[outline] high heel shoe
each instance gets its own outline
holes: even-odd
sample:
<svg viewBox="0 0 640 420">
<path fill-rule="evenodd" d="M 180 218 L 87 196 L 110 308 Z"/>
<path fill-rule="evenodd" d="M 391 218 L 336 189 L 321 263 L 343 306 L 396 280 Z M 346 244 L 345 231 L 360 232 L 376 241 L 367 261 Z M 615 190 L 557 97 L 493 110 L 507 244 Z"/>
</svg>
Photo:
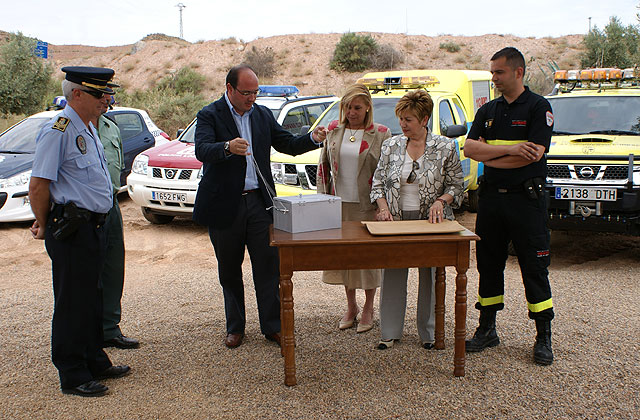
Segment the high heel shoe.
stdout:
<svg viewBox="0 0 640 420">
<path fill-rule="evenodd" d="M 372 322 L 368 324 L 361 323 L 363 322 L 358 323 L 356 331 L 358 333 L 363 333 L 368 331 L 372 329 L 373 327 L 373 319 Z"/>
<path fill-rule="evenodd" d="M 397 340 L 393 339 L 389 340 L 380 340 L 376 348 L 379 350 L 385 350 L 391 348 Z"/>
<path fill-rule="evenodd" d="M 368 323 L 363 323 L 362 320 L 362 316 L 359 323 L 358 324 L 356 332 L 359 333 L 363 333 L 368 331 L 372 329 L 374 324 L 373 316 L 373 312 L 372 310 L 370 322 Z M 363 313 L 364 315 L 364 310 Z"/>
<path fill-rule="evenodd" d="M 339 329 L 342 330 L 348 329 L 353 327 L 355 323 L 355 321 L 359 311 L 357 311 L 353 318 L 345 321 L 346 320 L 340 320 L 339 325 Z"/>
</svg>

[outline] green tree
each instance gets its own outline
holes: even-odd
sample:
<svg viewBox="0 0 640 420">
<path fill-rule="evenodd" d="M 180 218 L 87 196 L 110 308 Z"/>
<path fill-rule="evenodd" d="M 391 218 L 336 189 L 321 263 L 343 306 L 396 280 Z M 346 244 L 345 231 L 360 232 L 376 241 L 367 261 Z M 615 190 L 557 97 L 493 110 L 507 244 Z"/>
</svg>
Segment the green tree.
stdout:
<svg viewBox="0 0 640 420">
<path fill-rule="evenodd" d="M 351 72 L 362 71 L 370 66 L 373 58 L 377 52 L 378 46 L 375 40 L 370 36 L 361 36 L 354 33 L 345 33 L 336 46 L 333 57 L 330 63 L 331 68 L 338 71 L 346 71 Z"/>
<path fill-rule="evenodd" d="M 43 109 L 52 85 L 51 79 L 52 69 L 44 60 L 33 55 L 37 40 L 24 36 L 19 32 L 15 34 L 11 34 L 7 43 L 0 48 L 0 114 L 32 114 Z"/>
<path fill-rule="evenodd" d="M 623 26 L 617 17 L 611 17 L 609 22 L 602 32 L 596 26 L 584 38 L 583 42 L 585 47 L 585 51 L 581 59 L 581 65 L 584 67 L 616 67 L 623 68 L 632 66 L 638 63 L 639 54 L 638 43 L 640 40 L 640 33 L 636 25 Z"/>
</svg>

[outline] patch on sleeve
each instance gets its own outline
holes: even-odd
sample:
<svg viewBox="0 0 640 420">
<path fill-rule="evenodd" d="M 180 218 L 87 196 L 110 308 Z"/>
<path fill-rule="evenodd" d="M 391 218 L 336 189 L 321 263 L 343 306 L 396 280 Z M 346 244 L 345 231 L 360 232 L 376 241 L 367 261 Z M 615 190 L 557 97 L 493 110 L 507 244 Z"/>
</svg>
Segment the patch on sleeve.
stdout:
<svg viewBox="0 0 640 420">
<path fill-rule="evenodd" d="M 65 131 L 70 121 L 68 118 L 60 116 L 57 120 L 52 127 L 52 128 L 60 131 L 63 132 Z"/>
<path fill-rule="evenodd" d="M 87 153 L 87 148 L 85 139 L 80 135 L 76 137 L 76 144 L 78 148 L 83 155 Z"/>
<path fill-rule="evenodd" d="M 551 111 L 547 111 L 546 114 L 546 122 L 549 127 L 551 127 L 552 126 L 554 121 L 554 117 Z"/>
<path fill-rule="evenodd" d="M 485 128 L 490 128 L 492 127 L 493 119 L 490 119 L 486 120 L 484 124 L 485 126 Z"/>
</svg>

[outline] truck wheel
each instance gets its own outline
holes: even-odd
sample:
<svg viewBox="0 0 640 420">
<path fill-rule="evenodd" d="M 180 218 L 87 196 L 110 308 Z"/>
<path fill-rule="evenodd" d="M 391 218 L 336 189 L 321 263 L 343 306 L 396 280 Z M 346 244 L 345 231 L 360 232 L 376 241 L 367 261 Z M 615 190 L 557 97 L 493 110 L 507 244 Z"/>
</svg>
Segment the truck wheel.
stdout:
<svg viewBox="0 0 640 420">
<path fill-rule="evenodd" d="M 479 198 L 478 191 L 477 189 L 475 190 L 468 190 L 467 194 L 468 196 L 468 210 L 471 212 L 476 213 L 478 210 L 478 202 Z"/>
<path fill-rule="evenodd" d="M 171 215 L 167 215 L 152 213 L 150 209 L 143 207 L 141 209 L 144 218 L 153 224 L 166 224 L 170 222 L 175 218 Z"/>
</svg>

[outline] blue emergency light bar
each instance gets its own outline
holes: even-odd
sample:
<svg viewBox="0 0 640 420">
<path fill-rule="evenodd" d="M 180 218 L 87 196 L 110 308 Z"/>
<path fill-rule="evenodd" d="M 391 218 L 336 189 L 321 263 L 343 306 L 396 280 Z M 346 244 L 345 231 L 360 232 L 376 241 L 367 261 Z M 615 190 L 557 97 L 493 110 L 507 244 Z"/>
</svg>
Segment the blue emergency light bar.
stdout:
<svg viewBox="0 0 640 420">
<path fill-rule="evenodd" d="M 53 104 L 61 109 L 65 107 L 67 103 L 67 101 L 65 97 L 63 96 L 56 96 L 53 101 Z"/>
<path fill-rule="evenodd" d="M 299 90 L 296 86 L 288 85 L 259 85 L 260 92 L 258 96 L 277 97 L 296 96 L 299 94 Z"/>
</svg>

